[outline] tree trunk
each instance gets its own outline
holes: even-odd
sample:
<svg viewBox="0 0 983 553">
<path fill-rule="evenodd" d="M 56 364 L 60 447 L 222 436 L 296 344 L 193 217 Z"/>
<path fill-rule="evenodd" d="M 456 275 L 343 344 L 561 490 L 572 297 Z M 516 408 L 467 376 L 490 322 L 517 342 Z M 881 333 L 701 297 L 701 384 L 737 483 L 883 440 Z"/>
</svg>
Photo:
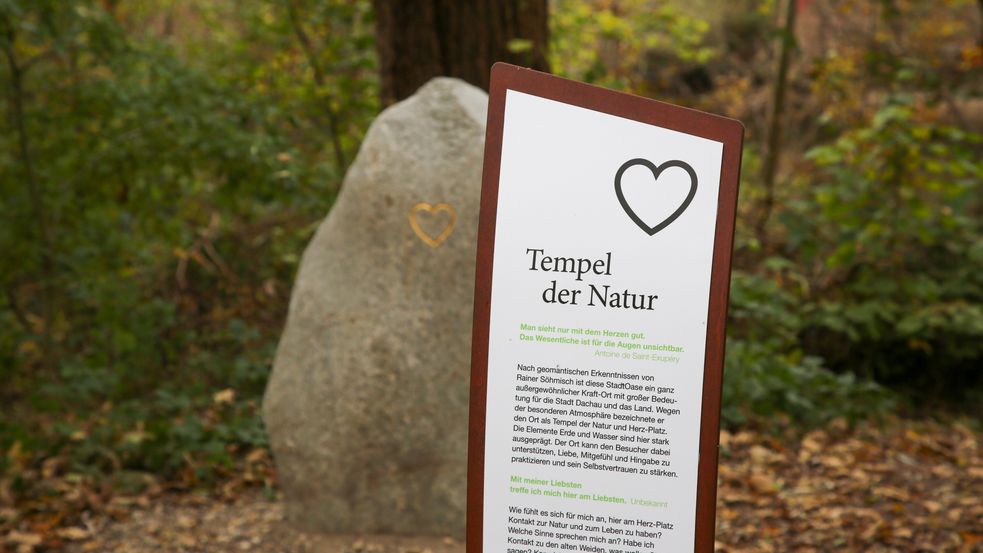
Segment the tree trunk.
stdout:
<svg viewBox="0 0 983 553">
<path fill-rule="evenodd" d="M 795 22 L 799 0 L 788 0 L 780 50 L 780 56 L 777 77 L 775 83 L 767 143 L 762 176 L 764 195 L 759 216 L 755 228 L 757 236 L 762 243 L 767 243 L 766 227 L 775 203 L 775 184 L 777 168 L 782 148 L 782 118 L 785 106 L 785 96 L 788 83 L 788 73 L 792 52 L 795 46 Z"/>
<path fill-rule="evenodd" d="M 56 364 L 55 343 L 53 332 L 55 308 L 53 294 L 54 268 L 45 199 L 44 183 L 36 174 L 33 162 L 30 139 L 26 128 L 24 77 L 25 71 L 44 54 L 40 54 L 23 62 L 18 61 L 14 51 L 15 35 L 9 22 L 3 21 L 6 34 L 2 50 L 6 58 L 10 79 L 10 92 L 9 101 L 11 122 L 16 131 L 18 139 L 20 159 L 23 169 L 23 175 L 31 208 L 31 217 L 35 226 L 37 245 L 40 256 L 40 301 L 44 324 L 42 336 L 43 361 L 45 369 L 53 370 Z"/>
<path fill-rule="evenodd" d="M 406 98 L 435 75 L 456 77 L 488 90 L 491 65 L 498 61 L 505 61 L 541 70 L 547 70 L 548 20 L 547 0 L 373 0 L 376 22 L 377 45 L 381 78 L 381 98 L 384 105 Z"/>
</svg>

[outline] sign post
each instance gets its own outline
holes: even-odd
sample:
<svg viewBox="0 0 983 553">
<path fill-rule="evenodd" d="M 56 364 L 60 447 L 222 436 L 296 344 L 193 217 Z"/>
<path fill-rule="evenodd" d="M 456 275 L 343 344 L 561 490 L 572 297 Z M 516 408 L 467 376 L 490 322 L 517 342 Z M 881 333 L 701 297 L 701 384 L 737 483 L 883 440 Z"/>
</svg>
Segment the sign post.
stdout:
<svg viewBox="0 0 983 553">
<path fill-rule="evenodd" d="M 472 358 L 468 484 L 467 553 L 591 551 L 602 553 L 713 551 L 720 404 L 726 313 L 743 128 L 734 120 L 612 91 L 505 64 L 495 64 L 492 75 L 479 225 Z"/>
</svg>

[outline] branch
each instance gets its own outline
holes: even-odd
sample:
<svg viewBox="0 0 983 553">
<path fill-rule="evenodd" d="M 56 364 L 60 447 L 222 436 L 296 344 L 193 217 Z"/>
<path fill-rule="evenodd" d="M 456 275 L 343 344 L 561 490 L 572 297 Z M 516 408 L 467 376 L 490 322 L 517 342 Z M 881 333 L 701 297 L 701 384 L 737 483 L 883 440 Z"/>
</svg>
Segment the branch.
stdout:
<svg viewBox="0 0 983 553">
<path fill-rule="evenodd" d="M 291 26 L 299 42 L 314 76 L 315 83 L 321 89 L 324 85 L 325 80 L 324 74 L 317 59 L 317 52 L 309 36 L 304 29 L 293 0 L 285 0 L 287 10 Z M 338 171 L 343 174 L 346 168 L 347 164 L 340 138 L 338 117 L 331 105 L 331 97 L 325 100 L 325 109 L 328 120 L 329 128 Z"/>
<path fill-rule="evenodd" d="M 779 61 L 778 73 L 775 84 L 767 146 L 766 157 L 763 168 L 763 182 L 765 195 L 760 214 L 755 226 L 756 235 L 762 243 L 766 242 L 764 234 L 765 228 L 773 210 L 775 201 L 775 182 L 777 167 L 781 149 L 782 123 L 782 116 L 785 104 L 785 98 L 788 81 L 788 69 L 794 42 L 795 22 L 797 7 L 797 0 L 788 0 Z"/>
<path fill-rule="evenodd" d="M 17 303 L 16 298 L 12 290 L 8 288 L 4 288 L 5 298 L 9 308 L 13 313 L 17 321 L 21 325 L 25 332 L 29 334 L 33 333 L 31 326 L 26 316 Z"/>
<path fill-rule="evenodd" d="M 55 49 L 49 49 L 33 56 L 21 64 L 20 67 L 22 73 L 39 61 L 46 58 L 51 57 L 56 55 Z"/>
<path fill-rule="evenodd" d="M 25 66 L 18 63 L 13 47 L 16 37 L 13 30 L 8 27 L 2 49 L 6 58 L 10 76 L 9 102 L 11 123 L 15 127 L 18 138 L 20 157 L 26 182 L 41 263 L 41 303 L 44 322 L 43 345 L 44 363 L 49 370 L 54 368 L 55 361 L 54 340 L 51 329 L 54 321 L 54 304 L 52 286 L 54 271 L 52 260 L 50 239 L 48 232 L 43 183 L 37 178 L 32 160 L 30 140 L 25 123 L 23 77 Z"/>
</svg>

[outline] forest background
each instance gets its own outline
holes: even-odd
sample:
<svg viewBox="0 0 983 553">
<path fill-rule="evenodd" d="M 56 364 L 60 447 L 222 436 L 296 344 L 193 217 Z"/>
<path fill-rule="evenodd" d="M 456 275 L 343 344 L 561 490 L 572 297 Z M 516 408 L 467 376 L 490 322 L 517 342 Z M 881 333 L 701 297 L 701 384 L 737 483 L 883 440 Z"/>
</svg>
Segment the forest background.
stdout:
<svg viewBox="0 0 983 553">
<path fill-rule="evenodd" d="M 0 526 L 1 530 L 53 512 L 68 520 L 103 498 L 159 486 L 180 490 L 213 489 L 231 480 L 275 490 L 259 407 L 302 248 L 331 207 L 369 123 L 385 105 L 403 96 L 408 77 L 379 59 L 396 31 L 367 0 L 0 0 L 0 252 Z M 747 127 L 731 299 L 723 414 L 725 428 L 794 436 L 830 424 L 878 423 L 899 417 L 980 428 L 983 377 L 983 0 L 735 0 L 550 0 L 538 37 L 508 39 L 507 55 L 571 78 L 739 118 Z"/>
</svg>

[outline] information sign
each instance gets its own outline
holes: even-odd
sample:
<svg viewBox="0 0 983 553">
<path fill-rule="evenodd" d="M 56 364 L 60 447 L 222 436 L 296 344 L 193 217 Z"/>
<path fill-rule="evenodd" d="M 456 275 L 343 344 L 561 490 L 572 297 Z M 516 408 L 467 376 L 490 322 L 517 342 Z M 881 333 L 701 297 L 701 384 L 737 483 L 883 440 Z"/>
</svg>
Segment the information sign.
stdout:
<svg viewBox="0 0 983 553">
<path fill-rule="evenodd" d="M 587 551 L 613 553 L 712 551 L 725 323 L 743 127 L 734 120 L 608 90 L 509 65 L 497 63 L 492 74 L 479 229 L 475 300 L 470 419 L 467 552 L 476 553 Z"/>
</svg>

